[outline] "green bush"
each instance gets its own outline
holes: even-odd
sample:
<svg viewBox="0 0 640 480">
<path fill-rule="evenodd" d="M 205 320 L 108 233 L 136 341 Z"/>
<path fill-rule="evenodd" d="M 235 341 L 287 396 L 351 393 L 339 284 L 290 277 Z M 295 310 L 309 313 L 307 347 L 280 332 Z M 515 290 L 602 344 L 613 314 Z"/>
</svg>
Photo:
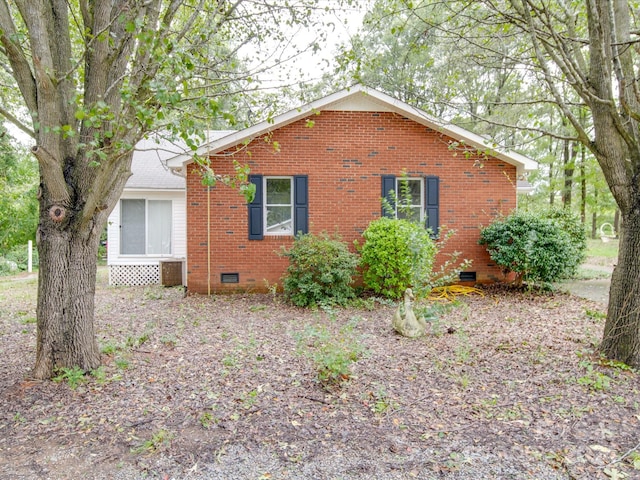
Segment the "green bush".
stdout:
<svg viewBox="0 0 640 480">
<path fill-rule="evenodd" d="M 583 225 L 578 215 L 570 210 L 556 208 L 558 209 L 551 209 L 541 212 L 541 216 L 553 220 L 564 232 L 568 234 L 571 240 L 571 248 L 567 255 L 571 256 L 568 260 L 569 267 L 564 276 L 572 276 L 576 274 L 579 266 L 586 259 L 587 243 L 587 236 Z"/>
<path fill-rule="evenodd" d="M 350 252 L 346 244 L 336 237 L 332 238 L 324 233 L 318 236 L 311 234 L 298 235 L 290 249 L 283 251 L 282 255 L 289 258 L 290 263 L 283 280 L 283 286 L 285 297 L 298 306 L 336 305 L 344 305 L 347 301 L 355 296 L 354 290 L 351 284 L 358 265 L 358 258 L 356 254 Z"/>
<path fill-rule="evenodd" d="M 375 293 L 391 298 L 400 298 L 408 286 L 419 288 L 428 284 L 437 250 L 435 242 L 431 239 L 430 233 L 420 224 L 404 220 L 384 217 L 371 222 L 363 234 L 364 243 L 360 249 L 364 285 Z"/>
<path fill-rule="evenodd" d="M 586 239 L 577 219 L 568 214 L 550 211 L 532 213 L 528 212 L 517 212 L 495 222 L 481 230 L 479 243 L 485 245 L 491 257 L 503 270 L 505 274 L 512 272 L 516 273 L 516 282 L 520 284 L 525 281 L 530 282 L 550 283 L 571 275 L 577 268 L 583 258 L 586 247 Z"/>
</svg>

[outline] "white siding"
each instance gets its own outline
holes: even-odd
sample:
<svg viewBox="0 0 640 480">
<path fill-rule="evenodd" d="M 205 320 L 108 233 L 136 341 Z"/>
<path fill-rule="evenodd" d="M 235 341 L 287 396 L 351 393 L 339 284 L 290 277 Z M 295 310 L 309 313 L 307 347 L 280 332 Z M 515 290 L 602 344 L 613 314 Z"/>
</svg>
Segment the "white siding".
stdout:
<svg viewBox="0 0 640 480">
<path fill-rule="evenodd" d="M 120 255 L 120 201 L 115 207 L 110 216 L 107 231 L 108 235 L 107 244 L 107 262 L 109 266 L 128 265 L 159 265 L 160 260 L 168 258 L 186 258 L 186 195 L 184 190 L 178 191 L 163 190 L 159 191 L 126 190 L 121 197 L 125 199 L 171 200 L 173 220 L 172 227 L 172 252 L 168 255 Z"/>
</svg>

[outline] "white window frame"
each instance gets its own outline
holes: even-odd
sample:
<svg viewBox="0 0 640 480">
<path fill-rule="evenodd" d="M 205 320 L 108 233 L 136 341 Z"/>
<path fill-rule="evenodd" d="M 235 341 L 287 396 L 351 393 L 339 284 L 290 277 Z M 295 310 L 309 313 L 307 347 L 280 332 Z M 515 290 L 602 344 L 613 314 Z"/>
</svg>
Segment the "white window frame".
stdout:
<svg viewBox="0 0 640 480">
<path fill-rule="evenodd" d="M 263 176 L 263 214 L 264 236 L 294 236 L 294 185 L 292 176 Z M 268 192 L 267 190 L 268 180 L 289 180 L 290 184 L 290 199 L 288 204 L 270 204 L 267 202 L 268 196 Z M 270 227 L 269 228 L 267 219 L 269 207 L 286 207 L 290 207 L 290 218 L 288 221 L 290 228 L 282 231 L 270 231 L 270 228 L 274 229 L 274 226 Z"/>
<path fill-rule="evenodd" d="M 164 198 L 122 198 L 120 201 L 120 233 L 119 238 L 120 246 L 119 248 L 121 256 L 128 257 L 167 257 L 173 255 L 174 245 L 174 227 L 173 220 L 174 204 L 173 200 Z M 127 201 L 144 201 L 144 253 L 122 253 L 125 244 L 122 231 L 123 225 L 122 215 L 123 209 L 123 202 Z M 169 251 L 161 253 L 148 253 L 149 249 L 149 202 L 168 202 L 170 207 L 169 218 L 170 225 L 169 240 Z"/>
<path fill-rule="evenodd" d="M 403 181 L 411 182 L 415 181 L 419 182 L 420 188 L 420 204 L 412 204 L 409 206 L 413 209 L 416 208 L 420 208 L 420 216 L 419 221 L 422 222 L 425 220 L 425 182 L 424 178 L 420 177 L 396 177 L 395 189 L 396 201 L 395 215 L 398 219 L 398 204 L 403 198 L 401 190 L 401 185 Z"/>
</svg>

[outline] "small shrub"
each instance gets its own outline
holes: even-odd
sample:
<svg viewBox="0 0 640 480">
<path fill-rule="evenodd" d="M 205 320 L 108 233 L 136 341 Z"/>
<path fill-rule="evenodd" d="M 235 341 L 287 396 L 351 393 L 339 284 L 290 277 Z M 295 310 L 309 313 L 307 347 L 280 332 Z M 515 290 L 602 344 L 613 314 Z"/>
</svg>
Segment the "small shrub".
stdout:
<svg viewBox="0 0 640 480">
<path fill-rule="evenodd" d="M 358 260 L 357 255 L 349 251 L 347 245 L 337 237 L 331 238 L 325 233 L 320 235 L 306 234 L 297 236 L 291 248 L 283 251 L 282 255 L 289 258 L 290 263 L 283 280 L 283 288 L 286 299 L 299 306 L 336 305 L 345 305 L 355 294 L 351 284 L 357 268 Z"/>
<path fill-rule="evenodd" d="M 377 385 L 377 388 L 373 391 L 369 392 L 368 396 L 369 396 L 368 402 L 370 402 L 370 410 L 377 415 L 384 415 L 398 409 L 398 404 L 393 400 L 384 387 Z"/>
<path fill-rule="evenodd" d="M 131 452 L 135 454 L 141 454 L 143 453 L 152 454 L 168 447 L 174 437 L 174 434 L 164 429 L 162 429 L 152 434 L 152 437 L 136 447 L 132 448 Z"/>
<path fill-rule="evenodd" d="M 419 287 L 428 284 L 437 250 L 435 242 L 431 239 L 430 232 L 421 225 L 407 220 L 384 217 L 371 222 L 363 234 L 364 243 L 360 248 L 364 285 L 377 294 L 390 298 L 400 298 L 408 286 Z"/>
<path fill-rule="evenodd" d="M 129 368 L 129 361 L 125 358 L 121 357 L 117 357 L 114 362 L 117 368 L 121 370 L 125 370 Z"/>
<path fill-rule="evenodd" d="M 420 286 L 418 286 L 418 292 L 419 296 L 426 296 L 432 288 L 448 286 L 458 281 L 460 272 L 467 270 L 472 266 L 472 260 L 459 258 L 463 252 L 455 251 L 445 255 L 438 269 L 433 269 L 428 275 L 426 288 L 424 292 L 420 292 Z M 439 252 L 443 251 L 448 241 L 455 235 L 456 231 L 441 225 L 438 238 L 435 242 L 436 250 L 436 256 Z"/>
<path fill-rule="evenodd" d="M 59 370 L 58 375 L 53 378 L 53 381 L 56 382 L 66 381 L 70 388 L 74 390 L 82 383 L 86 381 L 85 372 L 80 368 L 76 366 L 70 368 L 63 367 Z"/>
<path fill-rule="evenodd" d="M 596 392 L 609 390 L 611 383 L 611 378 L 605 374 L 595 369 L 593 364 L 588 361 L 580 361 L 580 366 L 586 369 L 586 373 L 584 376 L 577 378 L 577 383 L 586 387 L 590 390 Z"/>
<path fill-rule="evenodd" d="M 203 428 L 208 429 L 212 426 L 211 425 L 215 423 L 215 419 L 212 413 L 210 412 L 205 412 L 200 415 L 199 420 Z"/>
<path fill-rule="evenodd" d="M 122 346 L 117 344 L 113 341 L 108 341 L 108 342 L 101 346 L 101 353 L 105 354 L 106 355 L 112 355 L 119 351 L 123 349 L 123 347 Z"/>
<path fill-rule="evenodd" d="M 96 369 L 95 369 L 90 372 L 92 377 L 94 377 L 97 383 L 101 385 L 105 384 L 107 381 L 106 375 L 106 371 L 104 366 L 101 366 Z"/>
<path fill-rule="evenodd" d="M 491 257 L 503 270 L 505 274 L 512 272 L 516 273 L 516 282 L 520 284 L 525 281 L 538 282 L 545 284 L 559 280 L 572 274 L 582 260 L 586 246 L 586 239 L 582 243 L 578 229 L 572 229 L 570 234 L 566 228 L 573 223 L 569 215 L 552 212 L 542 213 L 517 212 L 491 224 L 481 230 L 479 243 L 485 245 Z"/>
<path fill-rule="evenodd" d="M 353 332 L 355 323 L 351 322 L 341 328 L 338 334 L 332 335 L 325 326 L 308 326 L 302 334 L 297 335 L 297 352 L 310 358 L 314 363 L 318 376 L 318 381 L 326 388 L 338 387 L 352 376 L 351 365 L 365 354 L 366 350 L 361 341 L 361 337 Z"/>
</svg>

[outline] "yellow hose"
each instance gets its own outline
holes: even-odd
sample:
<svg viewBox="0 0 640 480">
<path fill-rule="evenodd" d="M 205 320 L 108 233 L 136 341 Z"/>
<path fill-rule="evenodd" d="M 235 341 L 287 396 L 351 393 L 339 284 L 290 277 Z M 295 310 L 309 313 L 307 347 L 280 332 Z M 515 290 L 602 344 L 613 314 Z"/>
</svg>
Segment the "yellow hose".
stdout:
<svg viewBox="0 0 640 480">
<path fill-rule="evenodd" d="M 430 300 L 453 301 L 457 296 L 462 295 L 468 296 L 474 294 L 484 296 L 484 292 L 478 288 L 459 285 L 450 285 L 448 286 L 436 287 L 431 290 L 428 299 Z"/>
</svg>

